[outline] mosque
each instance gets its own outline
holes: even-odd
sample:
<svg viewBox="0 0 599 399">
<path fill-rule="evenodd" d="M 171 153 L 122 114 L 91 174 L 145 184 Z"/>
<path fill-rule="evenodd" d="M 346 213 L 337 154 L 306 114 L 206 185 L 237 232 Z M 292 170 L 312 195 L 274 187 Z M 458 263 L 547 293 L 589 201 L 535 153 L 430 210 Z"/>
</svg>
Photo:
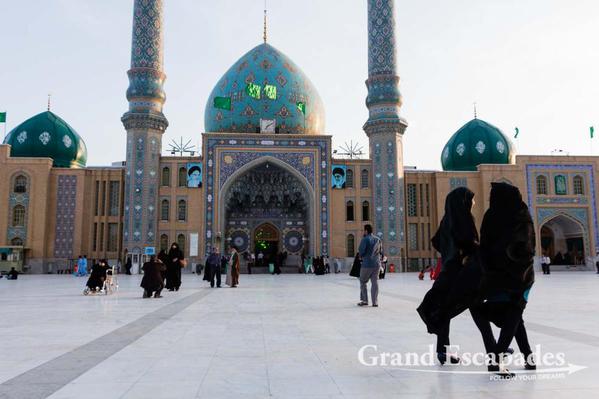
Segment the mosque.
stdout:
<svg viewBox="0 0 599 399">
<path fill-rule="evenodd" d="M 443 171 L 420 170 L 403 165 L 403 136 L 409 125 L 399 112 L 403 101 L 399 91 L 394 0 L 368 0 L 368 69 L 366 105 L 370 115 L 363 127 L 369 141 L 370 159 L 340 159 L 331 149 L 331 136 L 326 134 L 324 105 L 314 84 L 289 57 L 265 40 L 239 58 L 214 86 L 205 108 L 205 125 L 200 156 L 163 156 L 162 137 L 169 124 L 162 110 L 166 97 L 163 87 L 163 0 L 134 0 L 133 37 L 127 96 L 129 107 L 121 119 L 125 129 L 126 161 L 106 167 L 86 167 L 87 149 L 82 136 L 64 120 L 49 110 L 33 116 L 10 131 L 0 148 L 0 271 L 14 266 L 28 273 L 56 273 L 70 268 L 79 254 L 92 259 L 108 258 L 112 264 L 130 257 L 135 271 L 148 256 L 177 242 L 183 250 L 191 268 L 216 246 L 223 250 L 234 244 L 243 254 L 287 252 L 287 266 L 296 271 L 301 254 L 351 260 L 361 237 L 364 224 L 370 223 L 383 242 L 385 253 L 397 271 L 414 271 L 435 261 L 438 255 L 429 242 L 442 216 L 446 193 L 459 186 L 468 186 L 477 196 L 473 213 L 480 224 L 488 201 L 491 182 L 504 181 L 518 186 L 533 215 L 537 238 L 537 259 L 542 253 L 551 257 L 558 268 L 577 270 L 592 266 L 599 242 L 595 172 L 599 165 L 598 156 L 516 156 L 512 142 L 495 126 L 475 117 L 451 136 L 440 155 Z"/>
</svg>

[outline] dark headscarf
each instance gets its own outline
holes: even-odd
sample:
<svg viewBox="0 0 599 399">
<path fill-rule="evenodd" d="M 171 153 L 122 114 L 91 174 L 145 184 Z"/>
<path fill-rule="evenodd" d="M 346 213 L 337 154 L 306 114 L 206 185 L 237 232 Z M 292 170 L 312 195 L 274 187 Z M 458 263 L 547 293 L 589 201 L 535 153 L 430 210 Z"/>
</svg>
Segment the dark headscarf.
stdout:
<svg viewBox="0 0 599 399">
<path fill-rule="evenodd" d="M 463 257 L 472 254 L 478 245 L 479 238 L 471 211 L 473 204 L 474 193 L 466 187 L 458 187 L 450 192 L 446 197 L 445 206 L 445 213 L 441 221 L 439 228 L 431 241 L 433 245 L 441 254 L 444 270 L 456 262 L 460 265 Z"/>
<path fill-rule="evenodd" d="M 533 259 L 535 248 L 535 236 L 533 224 L 527 205 L 523 202 L 521 194 L 517 187 L 504 183 L 491 183 L 490 207 L 485 214 L 481 227 L 481 256 L 482 254 L 486 290 L 495 293 L 505 291 L 521 292 L 529 288 L 534 283 Z"/>
<path fill-rule="evenodd" d="M 177 243 L 173 243 L 170 248 L 168 254 L 168 260 L 172 262 L 176 257 L 179 261 L 183 260 L 183 254 L 179 247 Z"/>
</svg>

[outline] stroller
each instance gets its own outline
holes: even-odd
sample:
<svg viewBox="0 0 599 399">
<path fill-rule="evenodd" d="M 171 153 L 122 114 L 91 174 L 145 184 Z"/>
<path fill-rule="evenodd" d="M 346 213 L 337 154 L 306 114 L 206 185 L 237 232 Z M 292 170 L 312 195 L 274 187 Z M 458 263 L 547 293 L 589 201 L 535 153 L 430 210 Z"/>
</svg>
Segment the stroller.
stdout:
<svg viewBox="0 0 599 399">
<path fill-rule="evenodd" d="M 105 266 L 105 274 L 102 287 L 96 287 L 96 289 L 93 289 L 88 286 L 86 286 L 82 293 L 85 295 L 110 295 L 118 290 L 118 281 L 116 269 L 116 266 L 109 267 Z"/>
</svg>

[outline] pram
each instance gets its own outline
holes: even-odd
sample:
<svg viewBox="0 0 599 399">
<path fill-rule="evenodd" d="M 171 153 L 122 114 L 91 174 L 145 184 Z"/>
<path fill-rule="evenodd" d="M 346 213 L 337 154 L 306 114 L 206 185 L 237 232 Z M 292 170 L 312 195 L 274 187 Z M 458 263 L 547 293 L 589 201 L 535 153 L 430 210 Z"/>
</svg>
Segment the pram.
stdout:
<svg viewBox="0 0 599 399">
<path fill-rule="evenodd" d="M 118 290 L 118 279 L 116 270 L 116 266 L 112 266 L 106 270 L 106 275 L 103 284 L 103 286 L 99 289 L 94 290 L 87 286 L 85 288 L 82 293 L 85 295 L 110 295 Z"/>
</svg>

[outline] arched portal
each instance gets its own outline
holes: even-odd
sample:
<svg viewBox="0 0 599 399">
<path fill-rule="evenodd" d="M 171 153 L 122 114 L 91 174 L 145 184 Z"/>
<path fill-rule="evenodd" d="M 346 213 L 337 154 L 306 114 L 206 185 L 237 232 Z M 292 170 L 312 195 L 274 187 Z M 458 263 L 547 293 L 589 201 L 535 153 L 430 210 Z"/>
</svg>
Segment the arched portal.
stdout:
<svg viewBox="0 0 599 399">
<path fill-rule="evenodd" d="M 585 264 L 588 249 L 585 246 L 585 232 L 583 226 L 576 220 L 565 215 L 558 215 L 544 223 L 541 227 L 541 247 L 543 254 L 549 256 L 553 265 L 581 265 Z"/>
<path fill-rule="evenodd" d="M 221 229 L 225 243 L 235 245 L 238 250 L 247 255 L 253 254 L 258 258 L 259 252 L 263 252 L 264 257 L 275 257 L 278 252 L 287 252 L 287 263 L 290 264 L 303 253 L 309 253 L 313 244 L 310 239 L 312 235 L 314 194 L 310 185 L 303 176 L 289 165 L 271 157 L 266 156 L 247 164 L 226 181 L 219 194 L 219 212 Z"/>
<path fill-rule="evenodd" d="M 253 235 L 253 251 L 258 254 L 257 259 L 263 264 L 274 263 L 275 258 L 280 251 L 279 245 L 280 241 L 280 234 L 278 228 L 270 223 L 264 223 L 255 228 Z"/>
</svg>

